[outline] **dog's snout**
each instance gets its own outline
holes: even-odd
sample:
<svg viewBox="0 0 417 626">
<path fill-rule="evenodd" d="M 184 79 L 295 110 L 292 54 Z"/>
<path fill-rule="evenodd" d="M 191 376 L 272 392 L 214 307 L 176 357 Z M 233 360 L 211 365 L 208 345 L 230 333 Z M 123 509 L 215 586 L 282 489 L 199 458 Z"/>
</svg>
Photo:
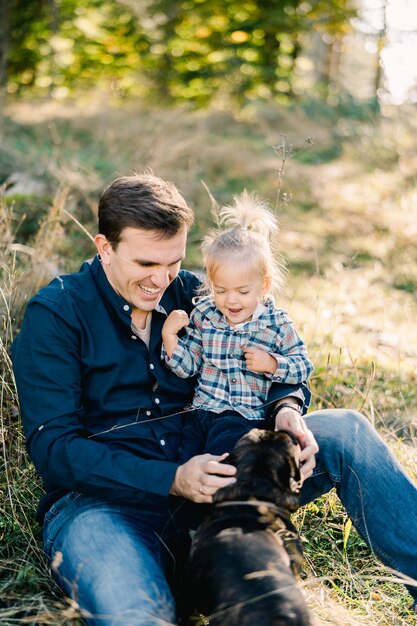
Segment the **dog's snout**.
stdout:
<svg viewBox="0 0 417 626">
<path fill-rule="evenodd" d="M 291 477 L 289 482 L 289 486 L 292 493 L 299 494 L 301 490 L 302 483 L 301 479 L 300 481 L 295 480 L 293 477 Z"/>
</svg>

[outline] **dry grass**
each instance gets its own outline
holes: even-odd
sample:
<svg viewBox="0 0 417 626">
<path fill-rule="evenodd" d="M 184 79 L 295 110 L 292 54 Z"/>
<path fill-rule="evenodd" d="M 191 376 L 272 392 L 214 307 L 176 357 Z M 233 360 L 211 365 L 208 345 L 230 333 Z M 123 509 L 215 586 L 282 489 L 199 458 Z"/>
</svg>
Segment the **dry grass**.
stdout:
<svg viewBox="0 0 417 626">
<path fill-rule="evenodd" d="M 71 271 L 93 251 L 90 240 L 62 209 L 71 212 L 93 233 L 97 198 L 102 187 L 118 174 L 151 166 L 156 173 L 174 180 L 197 210 L 197 224 L 185 265 L 196 267 L 199 263 L 198 246 L 201 234 L 210 222 L 210 201 L 200 181 L 204 180 L 220 203 L 244 187 L 257 190 L 275 202 L 278 162 L 272 149 L 285 133 L 296 147 L 304 147 L 305 137 L 316 137 L 311 153 L 341 154 L 325 163 L 294 156 L 286 164 L 283 192 L 294 199 L 279 206 L 282 250 L 290 262 L 290 279 L 282 301 L 301 330 L 317 366 L 313 381 L 314 407 L 348 406 L 361 409 L 381 432 L 412 477 L 417 480 L 416 434 L 417 255 L 414 243 L 417 219 L 416 163 L 412 142 L 417 124 L 417 113 L 389 115 L 372 124 L 310 120 L 301 108 L 291 112 L 272 107 L 247 112 L 238 119 L 229 112 L 152 111 L 133 103 L 120 110 L 97 100 L 95 107 L 81 102 L 70 106 L 15 104 L 9 112 L 0 157 L 0 177 L 21 169 L 47 182 L 47 210 L 35 236 L 19 239 L 23 199 L 10 197 L 1 204 L 0 272 L 2 281 L 0 296 L 1 330 L 1 383 L 0 574 L 0 623 L 5 626 L 16 624 L 78 624 L 77 607 L 66 603 L 50 580 L 40 547 L 40 530 L 34 522 L 34 506 L 40 492 L 39 481 L 25 454 L 10 363 L 9 352 L 26 297 L 58 271 Z M 404 625 L 416 622 L 408 611 L 409 599 L 402 586 L 372 556 L 352 529 L 343 548 L 348 521 L 334 493 L 301 510 L 297 518 L 306 542 L 307 567 L 305 589 L 319 625 Z"/>
</svg>

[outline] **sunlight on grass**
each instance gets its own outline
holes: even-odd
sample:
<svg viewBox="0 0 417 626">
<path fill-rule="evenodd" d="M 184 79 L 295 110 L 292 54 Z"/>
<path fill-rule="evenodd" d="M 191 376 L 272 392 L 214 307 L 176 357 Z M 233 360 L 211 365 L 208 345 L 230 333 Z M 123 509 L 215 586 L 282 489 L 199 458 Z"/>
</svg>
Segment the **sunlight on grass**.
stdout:
<svg viewBox="0 0 417 626">
<path fill-rule="evenodd" d="M 288 309 L 310 350 L 316 369 L 312 379 L 313 408 L 345 406 L 362 410 L 383 436 L 413 479 L 417 481 L 417 323 L 417 193 L 415 183 L 417 163 L 412 140 L 417 129 L 417 111 L 382 117 L 374 124 L 341 119 L 337 125 L 311 120 L 301 108 L 292 111 L 269 106 L 234 118 L 230 113 L 151 110 L 133 103 L 119 110 L 98 102 L 96 107 L 15 103 L 6 120 L 0 156 L 0 181 L 16 171 L 25 171 L 45 182 L 46 190 L 38 204 L 46 209 L 36 215 L 37 197 L 15 199 L 10 195 L 1 201 L 0 290 L 1 331 L 0 516 L 0 574 L 1 580 L 0 623 L 4 626 L 15 624 L 80 624 L 76 605 L 67 603 L 50 579 L 40 545 L 40 530 L 33 518 L 41 487 L 37 476 L 25 453 L 9 353 L 27 297 L 56 273 L 76 270 L 83 260 L 95 253 L 85 229 L 94 235 L 97 200 L 101 189 L 116 176 L 151 166 L 155 173 L 174 180 L 195 208 L 197 217 L 185 266 L 199 268 L 201 235 L 211 225 L 210 200 L 200 180 L 204 181 L 218 202 L 229 202 L 232 194 L 245 188 L 258 191 L 275 203 L 278 163 L 272 149 L 284 132 L 296 146 L 303 146 L 307 137 L 316 137 L 310 158 L 288 160 L 278 212 L 281 224 L 280 245 L 291 271 L 281 305 Z M 350 524 L 334 492 L 297 512 L 296 521 L 304 538 L 307 563 L 303 586 L 320 625 L 406 625 L 414 619 L 407 610 L 411 600 L 393 574 L 379 564 Z M 24 220 L 32 220 L 33 232 L 21 228 Z M 314 150 L 331 158 L 314 160 Z M 67 215 L 73 214 L 82 228 Z"/>
</svg>

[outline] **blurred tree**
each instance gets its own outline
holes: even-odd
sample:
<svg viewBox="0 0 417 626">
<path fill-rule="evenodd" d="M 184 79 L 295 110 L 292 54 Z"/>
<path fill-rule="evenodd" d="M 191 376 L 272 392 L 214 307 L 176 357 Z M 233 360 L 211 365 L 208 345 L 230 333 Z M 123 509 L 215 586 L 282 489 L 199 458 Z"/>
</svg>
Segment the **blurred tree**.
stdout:
<svg viewBox="0 0 417 626">
<path fill-rule="evenodd" d="M 377 48 L 375 67 L 374 90 L 376 95 L 383 84 L 383 79 L 384 77 L 382 61 L 382 53 L 387 42 L 387 12 L 388 4 L 387 0 L 382 0 L 379 8 L 381 17 L 381 25 L 376 34 L 376 50 Z"/>
<path fill-rule="evenodd" d="M 15 76 L 19 76 L 19 83 L 23 87 L 33 84 L 37 66 L 42 59 L 41 43 L 51 36 L 48 17 L 48 4 L 46 0 L 9 0 L 9 14 L 10 18 L 7 25 L 8 30 L 7 37 L 9 44 L 9 48 L 7 52 L 7 77 L 8 83 Z"/>
<path fill-rule="evenodd" d="M 313 31 L 336 41 L 347 29 L 354 11 L 353 0 L 176 0 L 36 0 L 10 0 L 11 8 L 9 32 L 8 75 L 8 91 L 12 93 L 27 88 L 50 91 L 51 95 L 63 95 L 80 87 L 97 84 L 105 78 L 119 94 L 131 92 L 152 95 L 160 101 L 186 101 L 205 106 L 214 97 L 231 97 L 240 103 L 252 99 L 293 96 L 295 66 L 306 39 Z"/>
<path fill-rule="evenodd" d="M 171 0 L 158 0 L 148 5 L 147 11 L 151 19 L 147 33 L 152 43 L 149 49 L 152 60 L 144 59 L 145 71 L 153 71 L 153 80 L 159 85 L 158 94 L 164 93 L 167 98 L 191 100 L 204 105 L 216 94 L 225 94 L 240 101 L 252 98 L 292 95 L 294 70 L 299 55 L 303 47 L 303 39 L 313 31 L 328 35 L 335 41 L 350 28 L 350 19 L 355 13 L 354 3 L 350 0 L 320 0 L 313 2 L 294 0 L 183 0 L 177 1 L 173 12 Z M 166 64 L 160 61 L 169 56 L 169 71 Z"/>
<path fill-rule="evenodd" d="M 4 107 L 5 94 L 7 78 L 7 60 L 9 48 L 10 17 L 10 6 L 8 2 L 0 3 L 0 125 L 1 123 Z M 1 124 L 0 126 L 0 133 L 1 131 Z"/>
<path fill-rule="evenodd" d="M 11 16 L 9 33 L 10 47 L 8 58 L 8 92 L 16 92 L 28 87 L 37 91 L 68 92 L 78 87 L 96 85 L 103 78 L 115 81 L 116 86 L 123 88 L 123 79 L 139 66 L 141 47 L 148 45 L 141 35 L 137 18 L 128 7 L 113 0 L 11 0 Z"/>
</svg>

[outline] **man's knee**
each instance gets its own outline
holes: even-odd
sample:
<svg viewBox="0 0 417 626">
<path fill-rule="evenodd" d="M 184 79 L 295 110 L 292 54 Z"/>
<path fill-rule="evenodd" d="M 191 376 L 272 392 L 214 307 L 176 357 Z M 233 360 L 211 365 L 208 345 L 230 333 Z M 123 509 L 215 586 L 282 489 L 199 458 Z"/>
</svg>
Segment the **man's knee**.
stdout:
<svg viewBox="0 0 417 626">
<path fill-rule="evenodd" d="M 358 454 L 362 454 L 367 445 L 372 445 L 371 441 L 378 437 L 375 431 L 367 419 L 360 412 L 350 409 L 325 409 L 327 410 L 316 411 L 306 416 L 306 423 L 315 436 L 319 446 L 320 454 L 327 456 L 339 456 L 345 460 L 350 459 Z"/>
</svg>

